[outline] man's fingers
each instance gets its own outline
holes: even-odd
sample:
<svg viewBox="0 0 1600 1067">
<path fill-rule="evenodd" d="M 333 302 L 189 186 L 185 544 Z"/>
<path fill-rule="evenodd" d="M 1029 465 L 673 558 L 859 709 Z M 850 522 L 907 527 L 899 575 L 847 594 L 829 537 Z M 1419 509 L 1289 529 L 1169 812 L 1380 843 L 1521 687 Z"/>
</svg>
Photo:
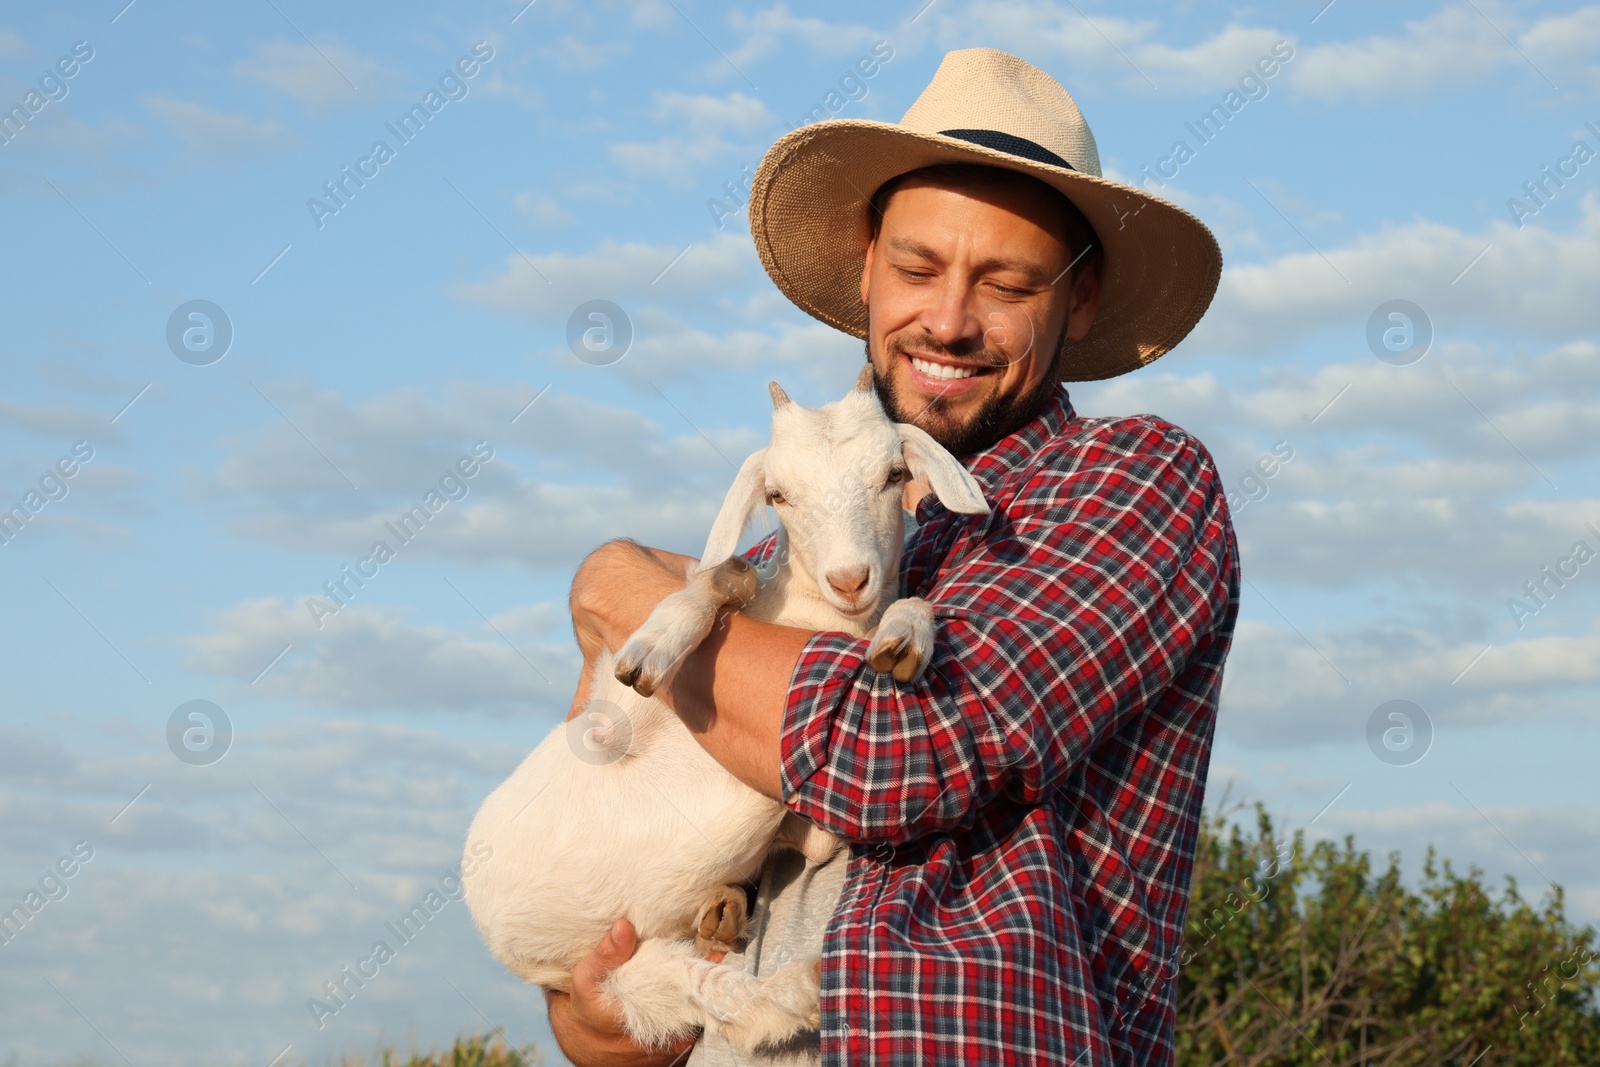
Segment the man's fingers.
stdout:
<svg viewBox="0 0 1600 1067">
<path fill-rule="evenodd" d="M 581 986 L 593 988 L 613 969 L 632 956 L 635 945 L 635 932 L 627 919 L 618 919 L 590 954 L 578 962 L 574 969 L 574 981 L 575 989 Z"/>
<path fill-rule="evenodd" d="M 621 1026 L 615 1005 L 606 1000 L 599 987 L 609 972 L 632 956 L 637 935 L 627 919 L 618 919 L 594 950 L 573 968 L 573 993 L 570 1006 L 573 1014 L 589 1025 L 599 1028 L 616 1030 Z"/>
</svg>

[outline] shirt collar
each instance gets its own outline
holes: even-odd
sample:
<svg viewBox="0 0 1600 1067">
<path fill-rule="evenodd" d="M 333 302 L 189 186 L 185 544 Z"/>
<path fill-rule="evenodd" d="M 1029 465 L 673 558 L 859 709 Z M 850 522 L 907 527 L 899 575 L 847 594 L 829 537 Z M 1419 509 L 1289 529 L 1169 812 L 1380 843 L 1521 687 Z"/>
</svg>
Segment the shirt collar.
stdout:
<svg viewBox="0 0 1600 1067">
<path fill-rule="evenodd" d="M 988 448 L 960 458 L 962 463 L 984 489 L 986 497 L 991 497 L 995 488 L 1011 473 L 1028 462 L 1049 440 L 1061 434 L 1077 417 L 1066 388 L 1058 387 L 1040 410 L 1029 422 Z M 919 525 L 927 522 L 938 499 L 931 492 L 919 502 L 915 514 Z"/>
</svg>

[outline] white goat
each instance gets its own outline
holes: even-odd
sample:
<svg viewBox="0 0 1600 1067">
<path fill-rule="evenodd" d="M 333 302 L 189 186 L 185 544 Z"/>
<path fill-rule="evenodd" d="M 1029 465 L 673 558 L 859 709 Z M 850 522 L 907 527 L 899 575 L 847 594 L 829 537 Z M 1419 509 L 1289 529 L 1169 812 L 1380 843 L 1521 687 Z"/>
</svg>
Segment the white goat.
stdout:
<svg viewBox="0 0 1600 1067">
<path fill-rule="evenodd" d="M 634 956 L 611 973 L 602 988 L 619 1003 L 628 1032 L 643 1045 L 662 1048 L 702 1028 L 721 1031 L 744 1052 L 817 1024 L 819 996 L 814 960 L 799 961 L 764 979 L 702 958 L 709 950 L 731 948 L 742 932 L 746 903 L 741 883 L 753 876 L 772 847 L 786 844 L 821 862 L 840 842 L 739 781 L 708 755 L 670 708 L 650 696 L 709 633 L 721 608 L 731 605 L 758 619 L 873 638 L 867 655 L 874 667 L 906 681 L 920 674 L 931 656 L 935 623 L 925 600 L 896 600 L 903 535 L 901 496 L 908 473 L 930 487 L 950 510 L 979 515 L 988 510 L 976 481 L 923 430 L 887 418 L 864 371 L 854 390 L 839 402 L 811 410 L 792 403 L 775 382 L 772 442 L 742 465 L 685 589 L 665 599 L 618 653 L 599 656 L 585 713 L 556 728 L 487 799 L 468 832 L 468 846 L 481 858 L 464 878 L 466 901 L 493 955 L 529 982 L 570 992 L 572 966 L 595 946 L 618 915 L 630 918 L 640 939 Z M 770 502 L 781 522 L 773 572 L 759 576 L 734 550 L 751 516 Z"/>
</svg>

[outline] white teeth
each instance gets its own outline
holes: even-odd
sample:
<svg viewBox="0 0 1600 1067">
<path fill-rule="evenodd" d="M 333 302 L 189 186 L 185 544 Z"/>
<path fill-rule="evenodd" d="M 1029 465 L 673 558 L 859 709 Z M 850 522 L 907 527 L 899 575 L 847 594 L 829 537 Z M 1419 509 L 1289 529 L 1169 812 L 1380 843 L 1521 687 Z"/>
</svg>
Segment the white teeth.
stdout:
<svg viewBox="0 0 1600 1067">
<path fill-rule="evenodd" d="M 964 379 L 973 376 L 976 372 L 975 368 L 967 367 L 963 368 L 945 364 L 941 364 L 911 357 L 911 362 L 915 369 L 929 377 L 948 380 Z"/>
</svg>

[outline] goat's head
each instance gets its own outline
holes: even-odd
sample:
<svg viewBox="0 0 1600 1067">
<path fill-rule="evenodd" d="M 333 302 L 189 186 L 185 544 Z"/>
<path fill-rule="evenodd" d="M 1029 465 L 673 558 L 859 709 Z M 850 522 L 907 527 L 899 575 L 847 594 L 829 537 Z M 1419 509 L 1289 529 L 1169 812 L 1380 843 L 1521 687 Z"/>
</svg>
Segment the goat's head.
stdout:
<svg viewBox="0 0 1600 1067">
<path fill-rule="evenodd" d="M 813 410 L 793 403 L 775 382 L 770 386 L 775 409 L 771 445 L 746 459 L 716 521 L 701 560 L 706 567 L 731 557 L 744 526 L 759 508 L 772 504 L 783 526 L 789 565 L 795 578 L 843 614 L 871 622 L 896 595 L 899 561 L 903 544 L 902 497 L 908 477 L 928 485 L 946 507 L 959 513 L 982 514 L 989 510 L 977 483 L 953 456 L 917 426 L 892 422 L 873 391 L 869 367 L 846 398 Z"/>
</svg>

